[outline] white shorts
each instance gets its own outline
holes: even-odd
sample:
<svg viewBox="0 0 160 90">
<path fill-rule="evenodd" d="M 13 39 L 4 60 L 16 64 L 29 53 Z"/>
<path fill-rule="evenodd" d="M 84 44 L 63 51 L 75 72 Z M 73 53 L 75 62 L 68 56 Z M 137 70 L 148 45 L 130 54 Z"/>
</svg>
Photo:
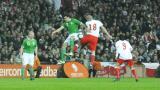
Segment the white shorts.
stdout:
<svg viewBox="0 0 160 90">
<path fill-rule="evenodd" d="M 67 45 L 70 45 L 70 41 L 72 37 L 74 41 L 79 40 L 79 36 L 78 38 L 79 33 L 72 33 L 74 34 L 70 34 L 64 42 L 65 43 L 67 43 Z"/>
<path fill-rule="evenodd" d="M 34 62 L 34 52 L 33 54 L 31 53 L 32 54 L 28 53 L 23 53 L 22 61 L 22 65 L 27 65 L 28 64 L 32 66 L 33 66 Z"/>
</svg>

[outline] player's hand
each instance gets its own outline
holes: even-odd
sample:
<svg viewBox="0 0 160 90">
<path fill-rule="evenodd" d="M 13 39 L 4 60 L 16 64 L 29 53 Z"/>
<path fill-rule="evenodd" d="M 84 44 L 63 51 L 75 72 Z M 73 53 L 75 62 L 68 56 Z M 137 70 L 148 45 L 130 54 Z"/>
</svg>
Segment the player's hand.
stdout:
<svg viewBox="0 0 160 90">
<path fill-rule="evenodd" d="M 37 55 L 34 56 L 36 60 L 38 57 Z"/>
<path fill-rule="evenodd" d="M 91 31 L 89 28 L 85 28 L 85 32 L 88 33 L 92 32 Z"/>
</svg>

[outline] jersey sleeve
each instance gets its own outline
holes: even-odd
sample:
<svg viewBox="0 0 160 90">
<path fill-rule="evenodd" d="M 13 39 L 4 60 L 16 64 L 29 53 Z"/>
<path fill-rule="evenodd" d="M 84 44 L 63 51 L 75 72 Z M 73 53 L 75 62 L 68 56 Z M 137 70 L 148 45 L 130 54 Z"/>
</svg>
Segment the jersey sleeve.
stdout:
<svg viewBox="0 0 160 90">
<path fill-rule="evenodd" d="M 67 28 L 66 23 L 64 23 L 61 25 L 65 28 Z"/>
<path fill-rule="evenodd" d="M 103 23 L 100 21 L 98 21 L 99 26 L 103 26 Z"/>
<path fill-rule="evenodd" d="M 75 19 L 73 19 L 73 22 L 78 25 L 80 25 L 81 22 L 79 20 Z"/>
</svg>

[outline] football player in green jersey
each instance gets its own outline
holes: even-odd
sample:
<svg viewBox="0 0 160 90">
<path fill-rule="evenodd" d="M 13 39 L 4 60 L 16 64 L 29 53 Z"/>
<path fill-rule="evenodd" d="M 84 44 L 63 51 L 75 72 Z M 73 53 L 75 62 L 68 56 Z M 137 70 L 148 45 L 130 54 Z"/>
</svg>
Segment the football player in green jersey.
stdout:
<svg viewBox="0 0 160 90">
<path fill-rule="evenodd" d="M 29 31 L 27 38 L 24 39 L 20 49 L 20 56 L 22 60 L 22 62 L 21 75 L 22 79 L 24 79 L 24 75 L 25 69 L 27 64 L 29 64 L 30 68 L 29 66 L 30 80 L 34 80 L 34 72 L 32 67 L 34 63 L 34 56 L 38 57 L 37 56 L 37 42 L 34 38 L 34 32 L 33 31 Z"/>
<path fill-rule="evenodd" d="M 55 29 L 52 33 L 52 35 L 58 32 L 59 32 L 65 28 L 66 28 L 67 32 L 68 30 L 69 35 L 65 41 L 64 42 L 61 49 L 61 55 L 60 53 L 61 57 L 61 63 L 65 63 L 66 46 L 69 45 L 70 45 L 71 49 L 69 55 L 73 56 L 71 55 L 73 55 L 74 45 L 74 41 L 75 41 L 79 39 L 78 35 L 79 37 L 79 26 L 84 27 L 86 26 L 80 21 L 76 19 L 72 18 L 71 17 L 69 14 L 65 14 L 64 17 L 64 21 L 65 21 L 61 26 L 61 27 L 56 30 Z"/>
</svg>

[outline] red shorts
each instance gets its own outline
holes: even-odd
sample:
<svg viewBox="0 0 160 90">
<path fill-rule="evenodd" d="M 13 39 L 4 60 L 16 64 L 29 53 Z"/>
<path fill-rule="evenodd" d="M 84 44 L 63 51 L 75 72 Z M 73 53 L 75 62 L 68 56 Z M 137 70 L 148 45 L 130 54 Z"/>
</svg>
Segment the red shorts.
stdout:
<svg viewBox="0 0 160 90">
<path fill-rule="evenodd" d="M 133 60 L 129 60 L 117 59 L 117 63 L 121 65 L 122 63 L 127 62 L 128 66 L 130 66 L 130 67 L 134 65 L 134 64 Z"/>
<path fill-rule="evenodd" d="M 98 37 L 96 37 L 91 35 L 88 35 L 84 36 L 81 40 L 81 44 L 84 45 L 88 44 L 88 46 L 89 50 L 94 51 L 96 50 L 97 43 L 98 41 Z"/>
</svg>

